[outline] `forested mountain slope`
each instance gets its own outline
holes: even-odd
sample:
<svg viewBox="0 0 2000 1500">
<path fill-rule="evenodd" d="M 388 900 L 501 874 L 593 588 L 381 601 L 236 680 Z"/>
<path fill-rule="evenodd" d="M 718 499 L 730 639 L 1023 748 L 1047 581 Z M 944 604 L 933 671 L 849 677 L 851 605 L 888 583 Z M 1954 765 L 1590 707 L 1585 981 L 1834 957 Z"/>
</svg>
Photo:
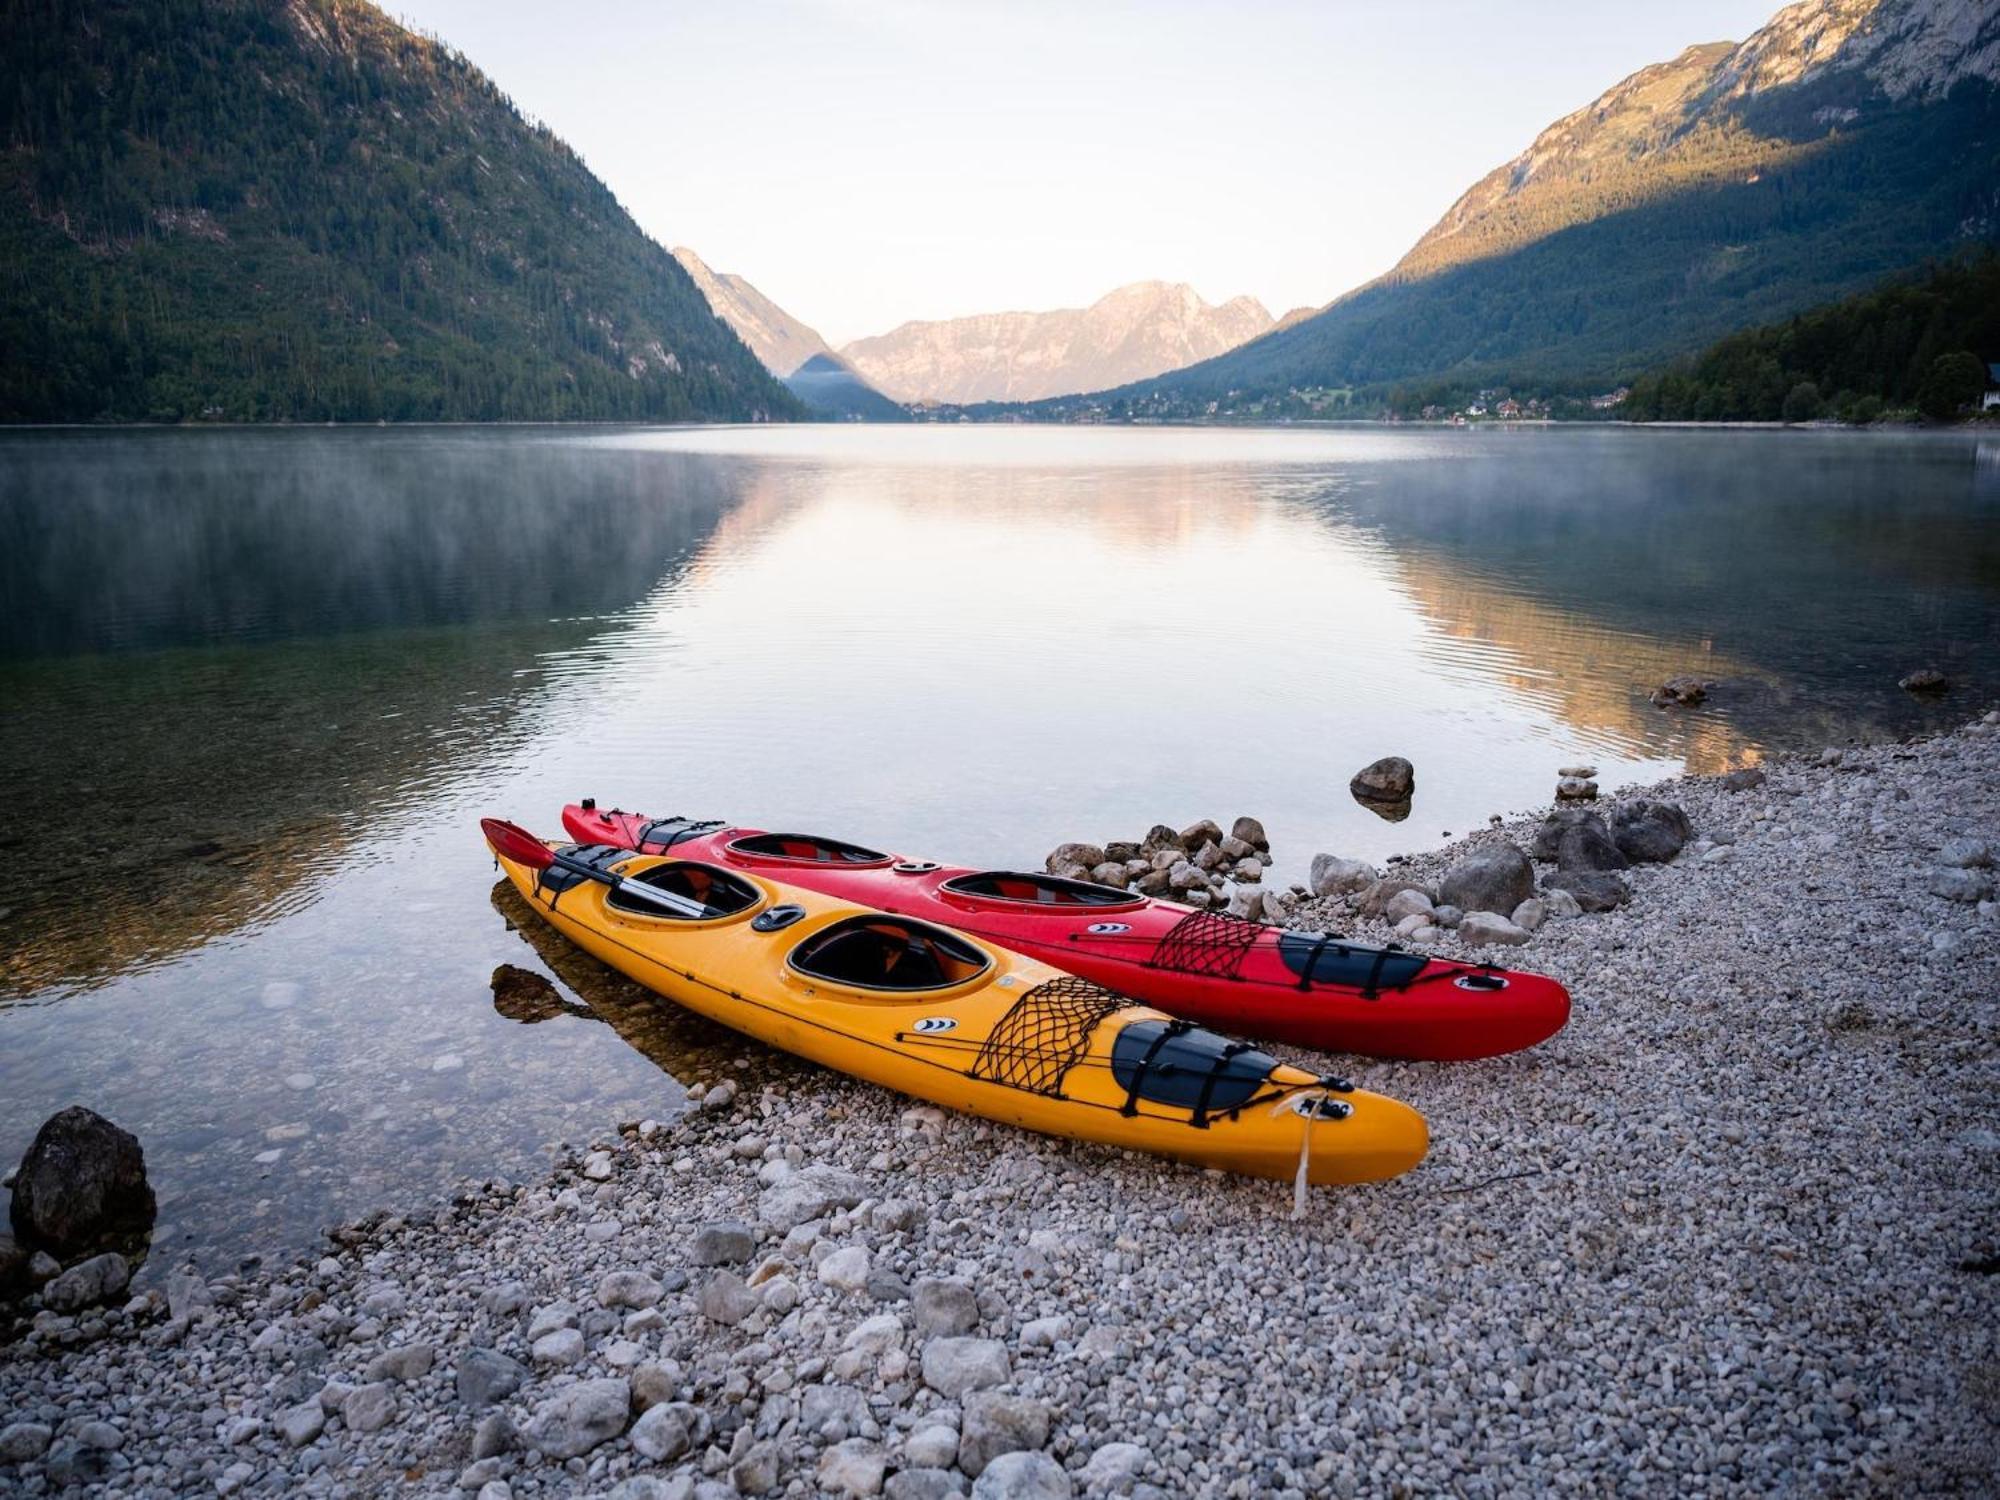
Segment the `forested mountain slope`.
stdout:
<svg viewBox="0 0 2000 1500">
<path fill-rule="evenodd" d="M 411 34 L 359 0 L 6 0 L 0 7 L 0 420 L 749 419 L 798 416 L 802 408 L 715 316 L 680 265 L 644 233 L 560 138 L 524 118 L 470 62 L 438 41 Z"/>
</svg>

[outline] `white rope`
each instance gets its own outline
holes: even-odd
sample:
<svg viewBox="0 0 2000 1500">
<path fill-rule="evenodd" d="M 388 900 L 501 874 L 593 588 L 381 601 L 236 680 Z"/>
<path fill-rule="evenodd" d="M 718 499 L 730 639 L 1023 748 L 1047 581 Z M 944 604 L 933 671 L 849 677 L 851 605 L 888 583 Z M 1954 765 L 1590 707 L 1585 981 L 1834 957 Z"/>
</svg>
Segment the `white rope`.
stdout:
<svg viewBox="0 0 2000 1500">
<path fill-rule="evenodd" d="M 1295 1221 L 1302 1220 L 1306 1215 L 1309 1185 L 1309 1169 L 1313 1127 L 1319 1117 L 1319 1104 L 1331 1094 L 1326 1087 L 1308 1087 L 1280 1101 L 1272 1110 L 1273 1116 L 1286 1109 L 1297 1109 L 1301 1102 L 1308 1102 L 1308 1107 L 1300 1111 L 1303 1126 L 1298 1164 L 1294 1179 L 1293 1205 L 1290 1217 Z"/>
</svg>

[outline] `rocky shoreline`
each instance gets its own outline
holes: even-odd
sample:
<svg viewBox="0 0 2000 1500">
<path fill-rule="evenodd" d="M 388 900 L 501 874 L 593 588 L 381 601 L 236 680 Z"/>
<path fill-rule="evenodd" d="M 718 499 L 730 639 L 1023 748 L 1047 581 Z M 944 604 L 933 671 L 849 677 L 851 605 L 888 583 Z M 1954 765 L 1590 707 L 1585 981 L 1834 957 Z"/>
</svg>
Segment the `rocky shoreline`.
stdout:
<svg viewBox="0 0 2000 1500">
<path fill-rule="evenodd" d="M 1432 1156 L 1406 1179 L 1316 1195 L 1295 1224 L 1285 1189 L 1001 1129 L 826 1074 L 765 1088 L 749 1048 L 683 1118 L 627 1126 L 568 1154 L 543 1181 L 470 1183 L 452 1202 L 331 1230 L 325 1256 L 242 1276 L 182 1268 L 122 1307 L 42 1308 L 0 1360 L 0 1489 L 24 1494 L 617 1495 L 623 1500 L 775 1494 L 1005 1497 L 1427 1493 L 1989 1493 L 1999 1433 L 2000 1213 L 1993 869 L 2000 831 L 2000 714 L 1935 740 L 1771 761 L 1762 780 L 1682 779 L 1648 793 L 1685 811 L 1693 837 L 1668 860 L 1617 871 L 1626 899 L 1597 914 L 1532 913 L 1510 962 L 1561 977 L 1577 1002 L 1569 1028 L 1532 1052 L 1475 1065 L 1306 1059 L 1415 1104 L 1432 1122 Z M 1455 869 L 1508 866 L 1546 833 L 1538 818 L 1500 826 L 1369 876 L 1327 865 L 1288 921 L 1459 952 L 1490 956 L 1491 935 L 1435 920 Z"/>
</svg>

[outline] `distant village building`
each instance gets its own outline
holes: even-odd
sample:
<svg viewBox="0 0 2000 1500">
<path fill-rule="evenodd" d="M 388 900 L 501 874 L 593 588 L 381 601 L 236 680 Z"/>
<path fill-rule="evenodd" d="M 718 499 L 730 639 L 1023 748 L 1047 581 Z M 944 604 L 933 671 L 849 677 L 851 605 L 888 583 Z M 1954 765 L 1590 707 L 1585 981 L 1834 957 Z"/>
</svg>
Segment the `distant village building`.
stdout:
<svg viewBox="0 0 2000 1500">
<path fill-rule="evenodd" d="M 1620 386 L 1612 391 L 1591 397 L 1590 404 L 1594 410 L 1609 410 L 1623 404 L 1630 394 L 1630 387 Z"/>
</svg>

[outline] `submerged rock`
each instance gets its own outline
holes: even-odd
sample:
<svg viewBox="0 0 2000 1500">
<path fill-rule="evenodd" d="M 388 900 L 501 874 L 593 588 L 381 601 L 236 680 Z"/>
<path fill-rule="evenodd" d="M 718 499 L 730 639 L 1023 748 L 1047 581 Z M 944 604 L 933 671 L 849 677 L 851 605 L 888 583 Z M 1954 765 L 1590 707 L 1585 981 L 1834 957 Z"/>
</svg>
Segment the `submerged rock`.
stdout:
<svg viewBox="0 0 2000 1500">
<path fill-rule="evenodd" d="M 543 975 L 502 962 L 493 972 L 490 983 L 495 1011 L 505 1018 L 526 1024 L 547 1020 L 570 1012 L 572 1008 L 564 1002 L 552 982 Z"/>
<path fill-rule="evenodd" d="M 1704 701 L 1713 683 L 1687 673 L 1670 678 L 1652 691 L 1648 698 L 1656 706 L 1694 706 Z"/>
<path fill-rule="evenodd" d="M 1950 683 L 1946 675 L 1934 666 L 1926 666 L 1915 670 L 1899 679 L 1898 686 L 1908 693 L 1941 693 L 1949 689 Z"/>
</svg>

